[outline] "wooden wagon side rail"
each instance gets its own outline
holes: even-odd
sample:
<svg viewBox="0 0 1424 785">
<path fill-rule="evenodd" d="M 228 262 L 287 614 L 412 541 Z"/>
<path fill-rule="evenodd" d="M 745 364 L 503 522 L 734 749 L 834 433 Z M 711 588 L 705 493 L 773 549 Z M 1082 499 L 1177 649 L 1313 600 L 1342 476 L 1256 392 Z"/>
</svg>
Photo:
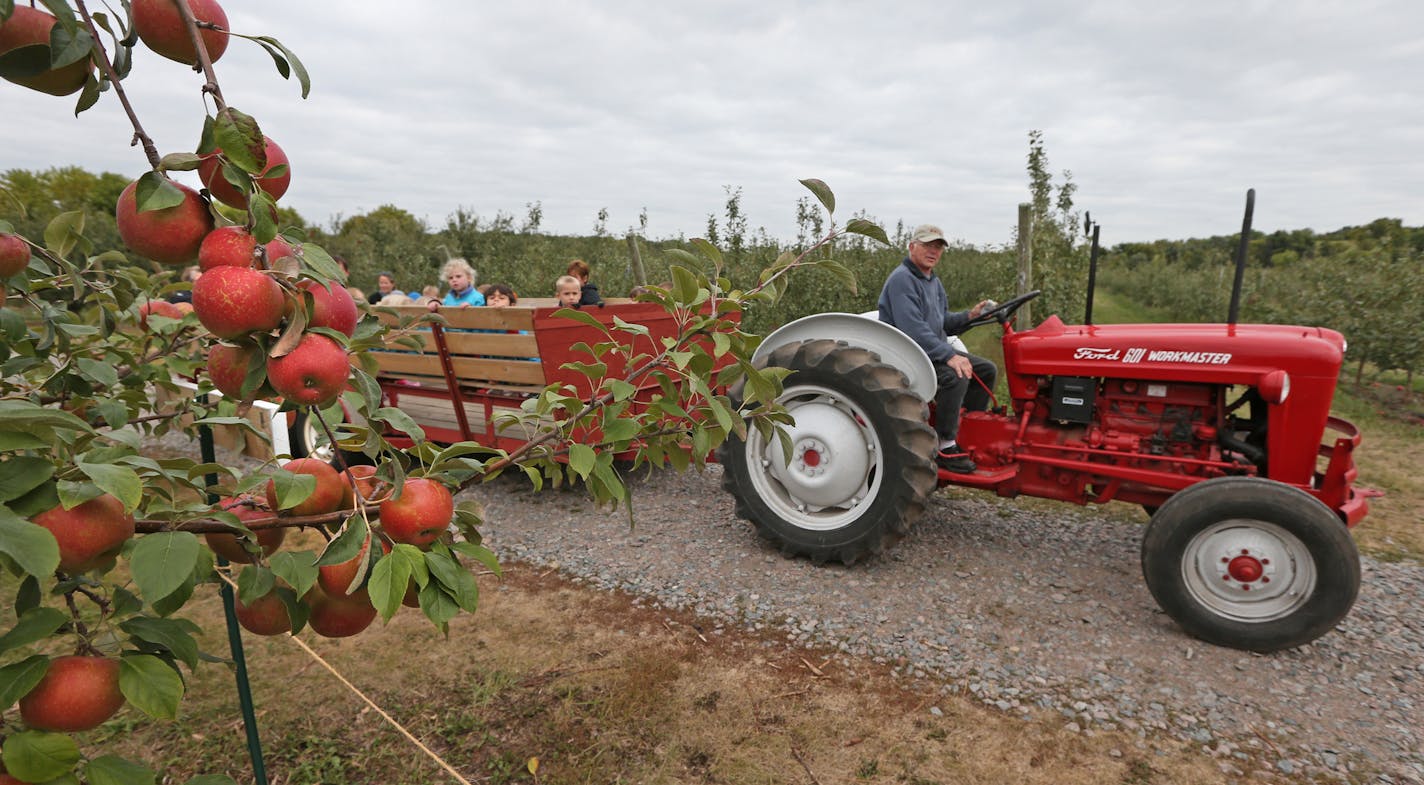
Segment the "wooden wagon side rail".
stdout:
<svg viewBox="0 0 1424 785">
<path fill-rule="evenodd" d="M 377 377 L 388 405 L 402 409 L 423 427 L 429 439 L 440 442 L 472 441 L 504 449 L 515 449 L 536 434 L 541 424 L 494 423 L 500 415 L 521 413 L 520 404 L 549 385 L 570 386 L 583 398 L 592 392 L 590 381 L 581 373 L 561 367 L 571 361 L 591 362 L 593 358 L 573 347 L 609 340 L 602 332 L 577 320 L 553 316 L 560 309 L 553 298 L 530 298 L 508 308 L 471 307 L 437 309 L 444 322 L 415 329 L 405 335 L 416 337 L 419 349 L 392 341 L 387 349 L 367 353 L 376 361 Z M 661 338 L 673 336 L 677 323 L 660 305 L 612 299 L 604 307 L 585 310 L 597 320 L 610 326 L 616 318 L 648 327 L 648 337 L 615 332 L 616 338 L 640 353 L 655 353 L 661 349 Z M 375 309 L 381 320 L 392 326 L 426 312 L 422 305 Z M 615 377 L 625 372 L 621 359 L 610 355 L 608 374 Z M 397 445 L 405 441 L 400 434 L 386 434 Z M 656 385 L 649 379 L 643 384 L 651 391 Z"/>
</svg>

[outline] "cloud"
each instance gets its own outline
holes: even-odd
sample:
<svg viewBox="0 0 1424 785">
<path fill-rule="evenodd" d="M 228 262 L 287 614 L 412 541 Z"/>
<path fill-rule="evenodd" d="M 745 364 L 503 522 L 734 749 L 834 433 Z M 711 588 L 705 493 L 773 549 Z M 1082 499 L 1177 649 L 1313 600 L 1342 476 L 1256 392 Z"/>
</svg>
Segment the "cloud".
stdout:
<svg viewBox="0 0 1424 785">
<path fill-rule="evenodd" d="M 1424 117 L 1411 82 L 1424 68 L 1424 48 L 1414 33 L 1424 22 L 1424 7 L 1401 0 L 1370 1 L 1347 8 L 1326 2 L 1203 2 L 1177 8 L 1102 0 L 1079 3 L 902 2 L 878 9 L 845 2 L 787 5 L 746 2 L 463 3 L 439 2 L 313 4 L 250 0 L 227 8 L 235 30 L 273 35 L 297 51 L 313 75 L 312 97 L 304 102 L 259 48 L 237 41 L 217 67 L 227 100 L 255 116 L 292 157 L 293 185 L 283 201 L 317 223 L 394 203 L 437 225 L 458 206 L 489 217 L 541 201 L 547 232 L 590 232 L 598 209 L 608 208 L 611 231 L 634 225 L 646 206 L 653 236 L 701 235 L 709 214 L 721 214 L 727 186 L 740 187 L 750 224 L 792 239 L 799 177 L 821 177 L 837 191 L 844 218 L 859 208 L 888 224 L 934 220 L 967 242 L 1006 243 L 1027 190 L 1027 131 L 1041 128 L 1053 171 L 1072 170 L 1079 204 L 1102 223 L 1105 243 L 1235 232 L 1246 187 L 1258 188 L 1257 228 L 1328 230 L 1388 216 L 1424 224 L 1424 166 L 1415 154 Z M 4 84 L 0 89 L 12 143 L 0 166 L 34 168 L 65 164 L 136 174 L 146 166 L 111 95 L 76 120 L 69 104 Z M 203 108 L 196 74 L 140 49 L 131 85 L 145 127 L 167 152 L 195 145 Z"/>
</svg>

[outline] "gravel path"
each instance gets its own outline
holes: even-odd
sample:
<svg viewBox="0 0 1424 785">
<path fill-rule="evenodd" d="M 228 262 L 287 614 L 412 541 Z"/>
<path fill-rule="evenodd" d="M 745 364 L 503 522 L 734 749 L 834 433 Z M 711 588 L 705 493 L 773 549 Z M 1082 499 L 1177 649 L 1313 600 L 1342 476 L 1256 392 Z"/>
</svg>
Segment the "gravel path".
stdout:
<svg viewBox="0 0 1424 785">
<path fill-rule="evenodd" d="M 1341 627 L 1310 645 L 1264 657 L 1212 646 L 1188 637 L 1156 607 L 1138 572 L 1141 527 L 1070 506 L 1035 512 L 981 494 L 957 489 L 938 492 L 917 528 L 887 556 L 850 569 L 785 559 L 734 516 L 731 497 L 720 490 L 721 468 L 713 465 L 705 474 L 664 472 L 632 482 L 637 525 L 630 530 L 626 511 L 598 510 L 578 492 L 533 493 L 515 481 L 501 481 L 469 493 L 486 504 L 486 541 L 503 558 L 550 565 L 596 587 L 623 589 L 659 605 L 698 611 L 721 628 L 742 626 L 888 663 L 925 688 L 967 694 L 1006 712 L 1058 711 L 1069 730 L 1120 729 L 1136 734 L 1144 747 L 1163 734 L 1198 743 L 1228 773 L 1259 777 L 1269 772 L 1302 779 L 1424 783 L 1424 567 L 1365 560 L 1362 595 Z"/>
</svg>

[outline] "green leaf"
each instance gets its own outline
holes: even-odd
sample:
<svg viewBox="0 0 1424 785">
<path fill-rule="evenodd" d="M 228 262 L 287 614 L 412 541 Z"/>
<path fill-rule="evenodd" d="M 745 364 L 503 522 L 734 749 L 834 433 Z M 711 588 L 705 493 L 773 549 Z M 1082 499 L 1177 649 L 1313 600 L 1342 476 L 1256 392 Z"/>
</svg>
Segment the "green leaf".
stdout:
<svg viewBox="0 0 1424 785">
<path fill-rule="evenodd" d="M 715 264 L 720 266 L 723 262 L 723 257 L 721 251 L 711 242 L 703 238 L 693 238 L 689 243 Z"/>
<path fill-rule="evenodd" d="M 66 734 L 35 731 L 26 731 L 14 735 L 5 740 L 3 750 L 3 760 L 6 770 L 12 775 L 26 782 L 41 783 L 56 779 L 72 771 L 80 759 L 80 751 L 74 739 Z"/>
<path fill-rule="evenodd" d="M 360 513 L 349 517 L 340 532 L 325 548 L 316 563 L 318 567 L 344 563 L 357 557 L 361 551 L 370 541 L 370 531 L 366 520 Z"/>
<path fill-rule="evenodd" d="M 94 45 L 94 39 L 86 29 L 77 28 L 71 32 L 60 25 L 56 25 L 52 28 L 50 41 L 51 55 L 50 68 L 58 69 L 80 61 L 88 57 Z"/>
<path fill-rule="evenodd" d="M 184 785 L 239 785 L 236 781 L 225 775 L 206 774 L 199 775 L 187 781 Z"/>
<path fill-rule="evenodd" d="M 91 463 L 77 461 L 76 465 L 82 473 L 89 477 L 97 487 L 120 500 L 123 504 L 126 512 L 131 513 L 137 509 L 142 500 L 143 488 L 142 481 L 133 469 L 123 465 Z"/>
<path fill-rule="evenodd" d="M 798 181 L 805 187 L 812 192 L 830 214 L 833 214 L 835 210 L 835 198 L 833 193 L 826 183 L 818 179 L 811 178 Z"/>
<path fill-rule="evenodd" d="M 425 441 L 425 431 L 408 414 L 401 410 L 393 407 L 382 407 L 371 413 L 370 419 L 386 422 L 392 427 L 409 435 L 414 442 L 419 443 Z"/>
<path fill-rule="evenodd" d="M 838 279 L 842 288 L 846 289 L 853 295 L 858 294 L 858 288 L 855 274 L 843 264 L 832 259 L 824 259 L 817 263 L 818 267 L 831 271 Z"/>
<path fill-rule="evenodd" d="M 59 27 L 72 31 L 78 28 L 78 19 L 69 4 L 63 0 L 41 0 L 42 4 L 55 16 Z"/>
<path fill-rule="evenodd" d="M 688 303 L 694 300 L 700 287 L 697 275 L 686 268 L 674 265 L 671 269 L 673 276 L 673 295 L 678 303 Z"/>
<path fill-rule="evenodd" d="M 179 152 L 169 154 L 162 157 L 159 167 L 160 171 L 191 171 L 198 169 L 203 157 L 195 153 Z"/>
<path fill-rule="evenodd" d="M 298 595 L 305 594 L 317 579 L 319 571 L 315 563 L 315 554 L 309 551 L 280 551 L 270 557 L 269 564 L 273 572 L 295 590 Z"/>
<path fill-rule="evenodd" d="M 456 542 L 451 545 L 452 549 L 480 563 L 498 577 L 502 574 L 502 569 L 495 554 L 483 545 L 467 542 Z"/>
<path fill-rule="evenodd" d="M 683 249 L 675 248 L 666 249 L 666 255 L 672 259 L 696 266 L 700 265 L 702 260 L 693 254 Z"/>
<path fill-rule="evenodd" d="M 190 670 L 197 667 L 199 656 L 198 644 L 190 632 L 190 623 L 182 620 L 140 616 L 125 620 L 118 626 L 132 637 L 160 647 L 172 653 L 174 657 L 188 665 Z"/>
<path fill-rule="evenodd" d="M 60 504 L 57 489 L 57 483 L 53 480 L 48 480 L 24 495 L 5 504 L 12 512 L 22 517 L 31 518 Z M 2 518 L 4 512 L 0 512 Z"/>
<path fill-rule="evenodd" d="M 297 474 L 283 470 L 272 472 L 270 479 L 274 487 L 278 510 L 290 509 L 303 502 L 315 492 L 317 483 L 315 476 L 306 474 Z"/>
<path fill-rule="evenodd" d="M 0 668 L 0 712 L 6 711 L 40 682 L 48 669 L 50 660 L 47 656 L 36 654 Z"/>
<path fill-rule="evenodd" d="M 635 421 L 626 419 L 613 419 L 604 422 L 602 426 L 603 436 L 606 441 L 613 442 L 620 442 L 632 439 L 637 434 L 639 427 Z"/>
<path fill-rule="evenodd" d="M 248 211 L 253 220 L 252 234 L 256 241 L 264 244 L 272 241 L 276 237 L 278 228 L 278 218 L 275 200 L 265 191 L 258 189 L 255 193 L 249 194 L 249 207 Z"/>
<path fill-rule="evenodd" d="M 137 212 L 143 212 L 170 208 L 181 204 L 185 198 L 183 192 L 169 179 L 157 171 L 150 171 L 142 175 L 137 182 L 135 195 Z"/>
<path fill-rule="evenodd" d="M 113 755 L 106 755 L 89 761 L 86 772 L 89 785 L 154 785 L 157 775 L 151 770 L 141 765 Z"/>
<path fill-rule="evenodd" d="M 400 607 L 412 577 L 412 567 L 409 559 L 404 552 L 393 551 L 381 558 L 372 569 L 368 589 L 372 601 L 384 620 L 388 621 Z"/>
<path fill-rule="evenodd" d="M 0 55 L 0 77 L 12 79 L 33 77 L 48 71 L 51 57 L 49 45 L 45 44 L 35 44 L 35 45 L 19 46 Z"/>
<path fill-rule="evenodd" d="M 292 72 L 296 75 L 301 88 L 301 95 L 303 99 L 307 98 L 311 87 L 309 75 L 304 66 L 294 53 L 276 39 L 268 36 L 261 36 L 256 38 L 259 42 L 270 45 L 281 51 L 291 68 Z M 279 70 L 285 79 L 287 74 L 279 65 Z"/>
<path fill-rule="evenodd" d="M 340 266 L 330 254 L 323 248 L 313 243 L 305 243 L 301 245 L 304 265 L 323 280 L 328 281 L 344 282 L 346 276 L 341 270 Z"/>
<path fill-rule="evenodd" d="M 33 609 L 23 614 L 13 628 L 0 637 L 0 654 L 41 640 L 51 635 L 69 620 L 69 616 L 57 609 L 41 607 Z"/>
<path fill-rule="evenodd" d="M 260 174 L 266 166 L 265 145 L 261 129 L 254 118 L 230 106 L 217 113 L 214 129 L 216 145 L 222 149 L 222 154 L 230 163 L 251 174 Z"/>
<path fill-rule="evenodd" d="M 443 628 L 449 621 L 459 614 L 460 608 L 452 596 L 436 581 L 431 581 L 419 590 L 419 600 L 422 611 L 435 624 Z"/>
<path fill-rule="evenodd" d="M 868 237 L 876 240 L 885 245 L 890 245 L 890 242 L 883 228 L 873 222 L 863 219 L 856 218 L 849 221 L 845 228 L 846 232 L 853 233 Z"/>
<path fill-rule="evenodd" d="M 556 311 L 554 315 L 559 317 L 573 320 L 595 328 L 607 335 L 609 330 L 606 326 L 590 313 L 585 311 L 565 308 Z"/>
<path fill-rule="evenodd" d="M 59 214 L 48 223 L 45 229 L 44 236 L 46 248 L 62 258 L 67 258 L 77 243 L 83 239 L 84 215 L 82 211 L 70 211 Z"/>
<path fill-rule="evenodd" d="M 154 601 L 150 602 L 150 606 L 155 613 L 163 617 L 167 617 L 183 607 L 193 595 L 196 585 L 196 578 L 190 574 L 177 589 L 166 596 Z"/>
<path fill-rule="evenodd" d="M 240 573 L 237 581 L 238 587 L 237 597 L 244 605 L 248 605 L 265 596 L 276 586 L 276 575 L 271 569 L 255 564 L 244 567 Z"/>
<path fill-rule="evenodd" d="M 479 589 L 474 576 L 450 557 L 435 551 L 425 553 L 425 560 L 431 575 L 443 588 L 460 608 L 472 613 L 477 609 Z"/>
<path fill-rule="evenodd" d="M 38 579 L 32 575 L 27 575 L 23 579 L 15 595 L 15 605 L 14 610 L 17 617 L 40 606 L 41 597 Z"/>
<path fill-rule="evenodd" d="M 183 682 L 178 672 L 156 656 L 144 654 L 126 654 L 121 658 L 120 677 L 120 689 L 129 703 L 154 719 L 175 719 L 184 690 Z"/>
<path fill-rule="evenodd" d="M 53 535 L 46 529 L 16 516 L 8 507 L 0 506 L 0 552 L 12 559 L 25 573 L 37 576 L 48 576 L 53 574 L 58 567 L 60 558 L 58 544 Z"/>
<path fill-rule="evenodd" d="M 130 556 L 130 569 L 142 595 L 148 602 L 152 603 L 167 596 L 180 588 L 193 574 L 197 566 L 201 550 L 197 537 L 188 532 L 160 532 L 140 537 Z"/>
<path fill-rule="evenodd" d="M 586 478 L 592 470 L 596 460 L 596 454 L 593 448 L 584 444 L 574 443 L 569 446 L 568 460 L 570 468 L 574 470 L 580 478 Z"/>
<path fill-rule="evenodd" d="M 7 502 L 21 497 L 38 487 L 52 477 L 55 471 L 55 465 L 46 459 L 29 456 L 17 456 L 0 463 L 0 502 Z"/>
</svg>

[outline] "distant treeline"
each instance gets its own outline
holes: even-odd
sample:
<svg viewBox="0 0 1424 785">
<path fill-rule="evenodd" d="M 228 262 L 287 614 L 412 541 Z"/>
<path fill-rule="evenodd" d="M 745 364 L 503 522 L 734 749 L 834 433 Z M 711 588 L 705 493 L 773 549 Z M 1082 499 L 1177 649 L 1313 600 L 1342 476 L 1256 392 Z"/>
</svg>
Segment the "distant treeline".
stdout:
<svg viewBox="0 0 1424 785">
<path fill-rule="evenodd" d="M 1321 234 L 1306 230 L 1254 233 L 1249 241 L 1240 320 L 1328 327 L 1345 334 L 1349 347 L 1347 360 L 1354 363 L 1357 382 L 1368 365 L 1377 371 L 1399 369 L 1410 375 L 1424 364 L 1424 227 L 1406 227 L 1398 219 L 1380 219 L 1363 226 L 1349 227 Z M 1234 261 L 1240 234 L 1200 239 L 1122 244 L 1111 249 L 1102 259 L 1099 278 L 1105 288 L 1162 312 L 1172 320 L 1190 322 L 1226 320 L 1234 275 Z"/>
<path fill-rule="evenodd" d="M 1357 370 L 1419 369 L 1424 351 L 1424 230 L 1404 226 L 1396 219 L 1320 234 L 1307 230 L 1252 235 L 1241 314 L 1242 320 L 1326 326 L 1346 334 Z M 604 297 L 625 296 L 634 285 L 628 238 L 606 233 L 601 219 L 590 236 L 558 236 L 541 231 L 542 208 L 536 201 L 519 220 L 506 212 L 489 219 L 459 208 L 440 226 L 431 226 L 393 204 L 317 227 L 289 208 L 280 210 L 283 230 L 313 241 L 348 260 L 353 286 L 370 291 L 379 272 L 392 272 L 402 290 L 441 285 L 439 269 L 449 257 L 466 257 L 475 268 L 481 283 L 507 282 L 522 296 L 552 296 L 554 281 L 575 257 L 589 262 Z M 1098 276 L 1101 285 L 1172 320 L 1217 322 L 1226 320 L 1237 236 L 1122 244 L 1104 251 Z M 1054 313 L 1070 324 L 1082 321 L 1088 254 L 1068 172 L 1055 193 L 1037 132 L 1030 134 L 1030 197 L 1034 215 L 1034 287 L 1046 291 L 1033 310 L 1037 322 Z M 37 241 L 50 220 L 64 211 L 82 210 L 96 253 L 120 247 L 112 207 L 128 179 L 109 173 L 95 175 L 74 166 L 38 172 L 11 169 L 0 176 L 0 216 Z M 833 273 L 817 270 L 799 273 L 780 303 L 746 315 L 746 329 L 763 333 L 808 313 L 873 311 L 882 280 L 903 257 L 909 226 L 886 226 L 891 248 L 854 235 L 836 247 L 832 255 L 855 274 L 859 287 L 853 293 Z M 722 274 L 734 288 L 747 288 L 783 251 L 802 249 L 829 230 L 828 218 L 812 198 L 797 202 L 798 237 L 788 244 L 749 230 L 738 189 L 728 187 L 726 203 L 708 218 L 704 236 L 723 250 L 727 265 Z M 947 251 L 939 269 L 954 307 L 964 308 L 984 297 L 1006 300 L 1016 288 L 1016 237 L 988 249 L 956 244 Z M 690 250 L 687 238 L 637 239 L 649 284 L 670 280 L 671 249 Z"/>
</svg>

